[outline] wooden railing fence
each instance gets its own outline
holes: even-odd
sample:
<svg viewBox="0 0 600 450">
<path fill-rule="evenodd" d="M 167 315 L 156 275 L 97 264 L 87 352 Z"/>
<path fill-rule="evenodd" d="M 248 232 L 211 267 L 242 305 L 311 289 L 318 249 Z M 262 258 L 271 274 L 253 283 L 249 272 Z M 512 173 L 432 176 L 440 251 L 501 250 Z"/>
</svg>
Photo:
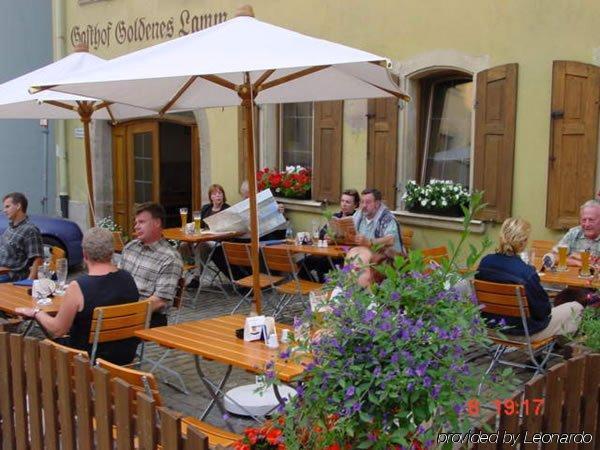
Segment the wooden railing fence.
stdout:
<svg viewBox="0 0 600 450">
<path fill-rule="evenodd" d="M 71 354 L 33 338 L 24 338 L 19 335 L 0 332 L 0 441 L 2 450 L 73 450 L 77 449 L 124 450 L 138 449 L 153 450 L 160 448 L 167 450 L 208 450 L 208 438 L 191 425 L 182 431 L 181 414 L 164 407 L 156 407 L 153 400 L 143 393 L 136 393 L 129 384 L 119 379 L 111 380 L 108 372 L 98 367 L 90 368 L 88 361 L 80 356 L 74 358 Z"/>
<path fill-rule="evenodd" d="M 549 369 L 546 375 L 536 377 L 526 384 L 524 388 L 510 398 L 502 400 L 502 405 L 497 405 L 497 412 L 491 414 L 482 421 L 488 426 L 475 431 L 484 433 L 488 437 L 497 432 L 497 442 L 477 443 L 471 448 L 479 450 L 516 449 L 600 449 L 600 354 L 595 353 L 576 357 Z M 518 445 L 512 445 L 508 439 L 518 437 Z"/>
</svg>

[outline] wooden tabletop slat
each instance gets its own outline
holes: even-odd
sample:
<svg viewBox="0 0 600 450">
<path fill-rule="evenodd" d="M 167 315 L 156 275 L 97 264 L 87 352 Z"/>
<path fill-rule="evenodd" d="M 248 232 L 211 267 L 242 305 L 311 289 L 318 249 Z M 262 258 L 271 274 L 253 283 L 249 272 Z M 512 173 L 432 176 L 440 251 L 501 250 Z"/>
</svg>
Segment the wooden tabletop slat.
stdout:
<svg viewBox="0 0 600 450">
<path fill-rule="evenodd" d="M 274 361 L 277 377 L 283 381 L 291 381 L 303 373 L 304 369 L 300 364 L 278 360 L 277 355 L 286 347 L 282 345 L 277 349 L 270 349 L 261 341 L 247 342 L 235 336 L 235 330 L 244 326 L 245 316 L 239 315 L 234 315 L 181 323 L 181 324 L 136 331 L 136 335 L 143 339 L 156 342 L 161 345 L 190 353 L 208 359 L 217 361 L 255 373 L 263 373 L 267 362 Z M 285 328 L 290 329 L 288 325 L 276 324 L 277 330 Z"/>
<path fill-rule="evenodd" d="M 585 287 L 589 288 L 592 287 L 596 288 L 600 287 L 600 280 L 597 278 L 583 278 L 579 276 L 579 267 L 568 266 L 566 271 L 562 272 L 556 271 L 545 271 L 540 274 L 540 282 L 548 284 L 559 284 L 574 287 Z M 538 269 L 541 268 L 541 258 L 535 258 L 535 265 Z"/>
</svg>

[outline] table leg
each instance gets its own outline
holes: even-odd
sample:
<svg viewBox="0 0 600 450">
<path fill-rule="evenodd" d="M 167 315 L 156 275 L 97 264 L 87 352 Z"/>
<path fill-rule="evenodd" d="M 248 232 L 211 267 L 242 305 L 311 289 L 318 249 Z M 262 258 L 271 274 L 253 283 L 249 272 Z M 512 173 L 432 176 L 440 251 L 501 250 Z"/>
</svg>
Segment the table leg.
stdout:
<svg viewBox="0 0 600 450">
<path fill-rule="evenodd" d="M 194 358 L 195 360 L 196 369 L 201 380 L 212 399 L 207 407 L 200 417 L 200 420 L 204 420 L 213 407 L 216 406 L 224 417 L 226 413 L 226 411 L 221 398 L 227 396 L 223 389 L 232 371 L 232 366 L 229 365 L 224 376 L 218 384 L 216 384 L 206 377 L 201 367 L 200 361 L 200 357 L 196 355 Z M 245 411 L 247 415 L 260 424 L 264 423 L 259 418 L 252 414 L 245 408 L 233 399 L 229 398 L 236 406 Z M 232 425 L 228 422 L 226 422 L 228 429 L 233 430 Z"/>
<path fill-rule="evenodd" d="M 205 261 L 202 260 L 200 246 L 202 244 L 197 244 L 194 249 L 196 266 L 198 267 L 200 271 L 199 275 L 198 286 L 193 302 L 196 304 L 198 300 L 200 292 L 203 288 L 203 279 L 207 273 L 209 269 L 209 265 L 212 260 L 213 256 L 218 244 L 214 245 L 211 249 L 208 256 Z M 229 297 L 227 293 L 223 287 L 219 283 L 218 287 L 221 292 L 228 298 Z"/>
</svg>

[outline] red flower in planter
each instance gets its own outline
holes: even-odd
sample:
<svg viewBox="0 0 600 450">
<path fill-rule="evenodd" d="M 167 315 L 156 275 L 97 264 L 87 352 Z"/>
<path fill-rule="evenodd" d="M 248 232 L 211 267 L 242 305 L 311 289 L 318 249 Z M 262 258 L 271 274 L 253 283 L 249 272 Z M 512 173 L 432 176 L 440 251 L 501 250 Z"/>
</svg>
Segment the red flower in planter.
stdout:
<svg viewBox="0 0 600 450">
<path fill-rule="evenodd" d="M 270 423 L 266 423 L 265 425 L 259 428 L 246 428 L 244 432 L 244 437 L 233 445 L 236 450 L 256 450 L 260 449 L 271 450 L 285 450 L 286 448 L 282 441 L 282 432 L 280 429 L 276 428 Z"/>
</svg>

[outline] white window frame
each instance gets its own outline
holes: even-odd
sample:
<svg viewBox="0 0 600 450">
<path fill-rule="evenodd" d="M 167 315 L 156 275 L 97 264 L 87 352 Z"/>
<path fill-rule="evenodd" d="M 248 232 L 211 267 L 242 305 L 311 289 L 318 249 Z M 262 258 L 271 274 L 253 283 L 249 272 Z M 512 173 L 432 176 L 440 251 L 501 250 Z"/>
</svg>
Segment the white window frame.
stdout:
<svg viewBox="0 0 600 450">
<path fill-rule="evenodd" d="M 278 141 L 277 150 L 277 159 L 278 167 L 275 168 L 281 171 L 285 170 L 283 163 L 283 103 L 278 105 L 277 137 Z M 311 128 L 312 132 L 310 138 L 310 146 L 311 144 L 310 152 L 311 156 L 310 157 L 311 162 L 310 167 L 313 172 L 314 170 L 314 131 L 315 123 L 314 106 L 314 102 L 292 102 L 295 103 L 311 103 L 312 115 L 312 119 Z"/>
</svg>

